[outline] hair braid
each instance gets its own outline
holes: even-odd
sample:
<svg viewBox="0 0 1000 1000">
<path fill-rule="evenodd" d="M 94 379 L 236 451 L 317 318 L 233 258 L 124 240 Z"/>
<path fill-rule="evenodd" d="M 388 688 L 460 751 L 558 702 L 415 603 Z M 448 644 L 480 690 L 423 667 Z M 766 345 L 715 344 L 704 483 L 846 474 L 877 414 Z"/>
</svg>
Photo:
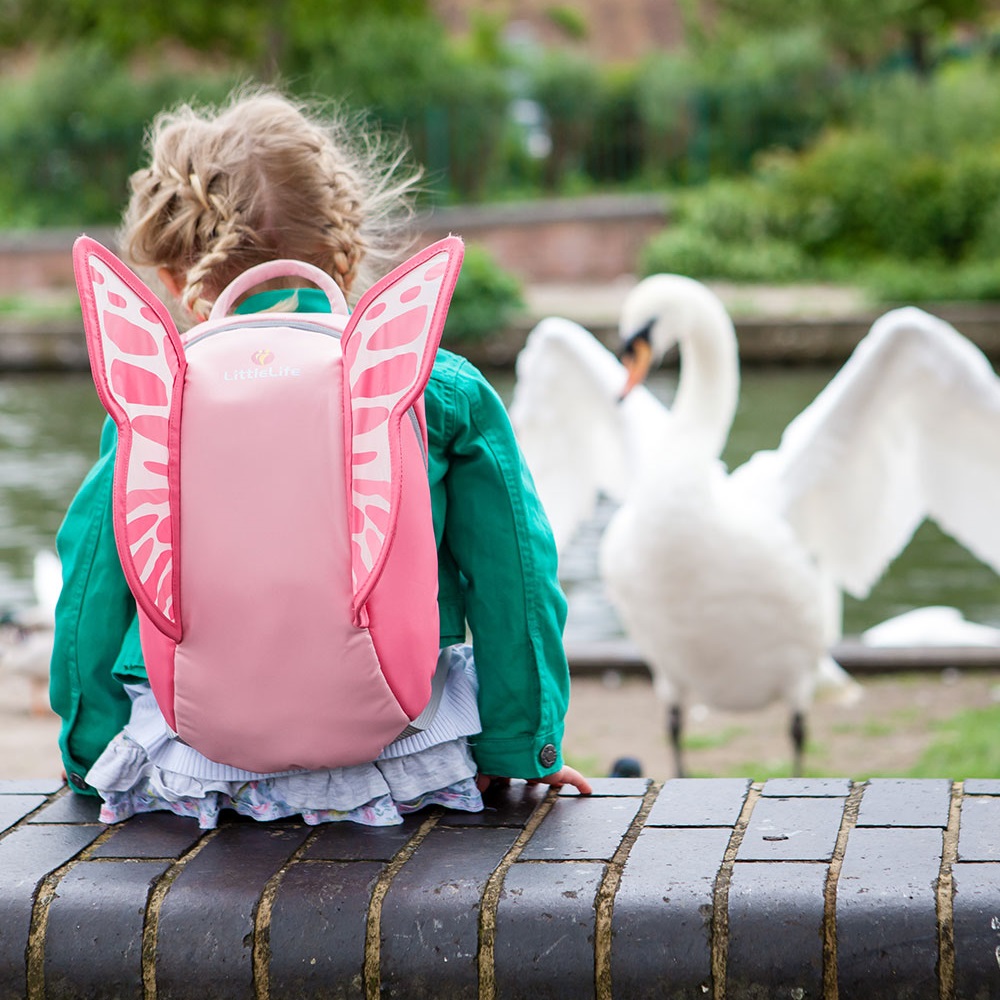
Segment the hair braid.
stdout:
<svg viewBox="0 0 1000 1000">
<path fill-rule="evenodd" d="M 187 272 L 184 292 L 182 298 L 183 305 L 195 316 L 207 316 L 210 311 L 214 296 L 206 294 L 206 286 L 214 272 L 229 270 L 229 259 L 247 240 L 246 230 L 235 218 L 229 219 L 223 218 L 206 243 L 205 251 Z"/>
<path fill-rule="evenodd" d="M 328 184 L 329 200 L 326 212 L 328 245 L 331 257 L 332 270 L 345 292 L 350 290 L 359 266 L 365 255 L 367 248 L 361 231 L 364 219 L 361 210 L 361 193 L 356 190 L 353 178 L 339 170 Z"/>
<path fill-rule="evenodd" d="M 225 285 L 248 266 L 281 256 L 305 260 L 330 273 L 346 294 L 367 285 L 397 261 L 409 244 L 405 226 L 412 214 L 410 199 L 420 173 L 400 175 L 405 155 L 345 116 L 324 117 L 266 88 L 237 94 L 222 110 L 195 110 L 187 106 L 157 116 L 149 135 L 150 166 L 132 175 L 132 196 L 123 221 L 122 246 L 136 264 L 167 268 L 184 286 L 183 303 L 197 315 L 204 315 Z"/>
</svg>

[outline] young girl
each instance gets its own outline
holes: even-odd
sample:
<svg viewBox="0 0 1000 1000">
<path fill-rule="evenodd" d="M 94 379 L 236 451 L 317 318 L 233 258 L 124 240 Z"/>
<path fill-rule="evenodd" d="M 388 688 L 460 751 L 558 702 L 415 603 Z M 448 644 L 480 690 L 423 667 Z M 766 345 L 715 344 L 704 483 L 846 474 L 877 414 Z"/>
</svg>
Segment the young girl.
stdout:
<svg viewBox="0 0 1000 1000">
<path fill-rule="evenodd" d="M 202 827 L 214 827 L 221 807 L 263 819 L 301 814 L 308 823 L 345 819 L 376 825 L 401 822 L 401 814 L 435 803 L 472 812 L 482 808 L 480 792 L 494 776 L 518 777 L 591 791 L 585 779 L 562 763 L 560 747 L 569 683 L 561 636 L 565 615 L 551 534 L 501 402 L 480 374 L 464 360 L 440 350 L 426 392 L 431 495 L 439 558 L 439 604 L 443 665 L 448 668 L 446 691 L 430 729 L 390 745 L 371 765 L 263 776 L 216 764 L 172 738 L 146 681 L 135 610 L 116 552 L 111 519 L 112 481 L 117 435 L 110 420 L 103 430 L 100 457 L 74 498 L 57 540 L 64 571 L 51 672 L 51 702 L 63 720 L 60 742 L 69 781 L 77 791 L 101 795 L 106 823 L 158 808 L 198 817 Z M 300 258 L 329 272 L 349 298 L 363 291 L 403 255 L 401 236 L 416 175 L 401 175 L 401 157 L 386 158 L 378 142 L 361 134 L 353 141 L 345 121 L 326 121 L 273 91 L 240 94 L 219 111 L 183 109 L 157 117 L 149 137 L 149 166 L 135 173 L 120 244 L 135 264 L 156 269 L 166 288 L 192 318 L 203 318 L 226 285 L 249 266 L 271 259 Z M 276 289 L 252 295 L 238 311 L 327 309 L 325 294 L 311 289 Z"/>
</svg>

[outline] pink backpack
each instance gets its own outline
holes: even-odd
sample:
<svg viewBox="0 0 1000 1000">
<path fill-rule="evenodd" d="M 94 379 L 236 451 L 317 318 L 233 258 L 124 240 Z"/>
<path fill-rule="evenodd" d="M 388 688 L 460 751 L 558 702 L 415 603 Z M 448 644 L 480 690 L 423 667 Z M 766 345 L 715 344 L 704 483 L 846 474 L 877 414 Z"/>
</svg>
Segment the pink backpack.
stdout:
<svg viewBox="0 0 1000 1000">
<path fill-rule="evenodd" d="M 113 499 L 113 525 L 124 572 L 138 606 L 141 642 L 151 687 L 168 724 L 183 739 L 213 761 L 259 772 L 349 765 L 373 759 L 417 718 L 428 703 L 438 654 L 437 555 L 431 519 L 422 392 L 429 376 L 463 253 L 462 241 L 451 237 L 426 248 L 368 290 L 349 317 L 343 295 L 328 274 L 301 262 L 275 261 L 249 269 L 222 292 L 209 318 L 182 337 L 159 299 L 110 250 L 82 236 L 73 251 L 94 383 L 119 432 Z M 333 312 L 226 315 L 239 295 L 279 275 L 305 278 L 326 292 Z"/>
</svg>

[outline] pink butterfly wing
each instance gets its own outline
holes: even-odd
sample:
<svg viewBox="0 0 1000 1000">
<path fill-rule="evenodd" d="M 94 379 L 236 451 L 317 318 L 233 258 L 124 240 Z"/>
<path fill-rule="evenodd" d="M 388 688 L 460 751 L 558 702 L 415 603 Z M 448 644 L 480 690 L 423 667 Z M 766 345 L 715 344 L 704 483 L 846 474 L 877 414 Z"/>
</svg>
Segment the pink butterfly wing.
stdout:
<svg viewBox="0 0 1000 1000">
<path fill-rule="evenodd" d="M 343 335 L 345 374 L 345 425 L 354 597 L 354 610 L 356 618 L 380 574 L 394 536 L 400 492 L 400 424 L 404 415 L 422 393 L 432 366 L 464 252 L 462 241 L 450 236 L 424 249 L 373 286 L 359 302 Z"/>
<path fill-rule="evenodd" d="M 161 632 L 176 641 L 180 639 L 180 620 L 177 587 L 177 451 L 169 446 L 178 439 L 179 407 L 174 405 L 186 364 L 180 339 L 169 313 L 152 291 L 111 252 L 89 237 L 79 237 L 74 247 L 74 266 L 91 366 L 99 397 L 118 427 L 119 439 L 116 463 L 113 515 L 116 539 L 125 575 L 140 607 Z"/>
</svg>

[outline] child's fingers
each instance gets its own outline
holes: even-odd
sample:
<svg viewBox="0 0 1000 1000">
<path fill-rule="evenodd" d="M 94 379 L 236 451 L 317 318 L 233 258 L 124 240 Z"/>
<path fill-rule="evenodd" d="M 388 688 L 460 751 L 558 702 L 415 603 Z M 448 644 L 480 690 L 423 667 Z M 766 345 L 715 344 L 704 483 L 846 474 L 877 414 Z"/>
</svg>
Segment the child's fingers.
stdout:
<svg viewBox="0 0 1000 1000">
<path fill-rule="evenodd" d="M 573 768 L 566 766 L 550 775 L 539 778 L 526 779 L 527 785 L 546 784 L 558 788 L 568 784 L 578 789 L 581 794 L 592 794 L 592 787 L 589 781 Z M 511 778 L 487 775 L 479 773 L 476 777 L 476 784 L 479 791 L 484 793 L 492 784 L 503 785 L 509 785 Z"/>
<path fill-rule="evenodd" d="M 580 793 L 585 795 L 592 793 L 592 787 L 589 781 L 581 774 L 573 768 L 566 766 L 556 773 L 560 779 L 560 784 L 568 784 L 577 788 Z"/>
<path fill-rule="evenodd" d="M 581 794 L 592 794 L 592 787 L 588 780 L 572 767 L 565 766 L 558 771 L 539 779 L 532 779 L 527 783 L 531 784 L 542 783 L 558 788 L 568 784 L 578 789 Z"/>
</svg>

